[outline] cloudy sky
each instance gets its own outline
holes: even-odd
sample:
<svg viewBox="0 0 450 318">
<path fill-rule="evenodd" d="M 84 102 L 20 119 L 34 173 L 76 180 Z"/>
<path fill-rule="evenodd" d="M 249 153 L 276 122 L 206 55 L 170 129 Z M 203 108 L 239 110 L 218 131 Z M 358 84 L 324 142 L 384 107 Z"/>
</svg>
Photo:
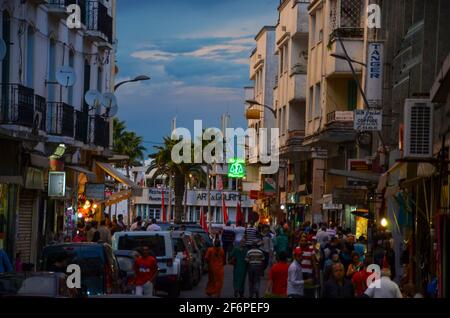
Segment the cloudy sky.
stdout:
<svg viewBox="0 0 450 318">
<path fill-rule="evenodd" d="M 127 123 L 128 127 L 144 137 L 148 151 L 152 152 L 152 143 L 161 141 L 162 137 L 169 134 L 171 119 L 177 116 L 177 127 L 186 127 L 192 131 L 194 119 L 202 119 L 206 127 L 220 127 L 220 115 L 228 112 L 231 116 L 230 125 L 234 127 L 246 127 L 243 115 L 243 87 L 249 85 L 248 74 L 248 60 L 254 45 L 254 37 L 262 26 L 276 24 L 278 0 L 118 0 L 117 16 L 118 46 L 117 60 L 119 72 L 116 82 L 143 74 L 151 76 L 151 81 L 128 84 L 121 87 L 117 93 L 120 108 L 118 116 Z"/>
</svg>

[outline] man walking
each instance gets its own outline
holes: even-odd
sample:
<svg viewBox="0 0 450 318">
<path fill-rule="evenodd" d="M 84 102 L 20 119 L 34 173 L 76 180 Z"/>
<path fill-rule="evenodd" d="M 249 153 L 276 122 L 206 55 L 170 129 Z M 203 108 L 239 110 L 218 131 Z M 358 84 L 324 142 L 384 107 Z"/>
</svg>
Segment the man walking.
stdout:
<svg viewBox="0 0 450 318">
<path fill-rule="evenodd" d="M 305 281 L 303 278 L 303 272 L 301 264 L 302 260 L 302 251 L 300 247 L 294 248 L 293 256 L 294 260 L 289 267 L 288 272 L 287 290 L 287 294 L 289 298 L 303 298 L 304 294 L 304 283 L 310 283 L 313 281 L 310 279 Z"/>
<path fill-rule="evenodd" d="M 365 292 L 365 295 L 371 298 L 402 298 L 402 294 L 399 287 L 396 283 L 391 280 L 391 270 L 387 268 L 383 268 L 381 271 L 381 279 L 377 279 L 369 286 Z"/>
<path fill-rule="evenodd" d="M 333 276 L 325 283 L 324 290 L 324 298 L 354 298 L 354 291 L 352 283 L 347 279 L 345 277 L 344 265 L 341 263 L 335 263 L 332 268 Z"/>
<path fill-rule="evenodd" d="M 254 243 L 251 248 L 247 253 L 246 257 L 246 261 L 248 264 L 249 286 L 249 297 L 252 298 L 254 294 L 256 298 L 259 298 L 259 293 L 260 283 L 262 268 L 264 260 L 264 255 L 262 251 L 258 247 L 257 243 Z"/>
<path fill-rule="evenodd" d="M 266 293 L 271 294 L 277 297 L 287 297 L 287 289 L 288 275 L 289 265 L 287 262 L 287 255 L 285 252 L 281 252 L 278 256 L 278 262 L 272 266 L 269 272 L 269 277 L 268 284 L 266 289 Z"/>
<path fill-rule="evenodd" d="M 147 231 L 161 231 L 161 227 L 160 226 L 156 224 L 156 219 L 152 218 L 151 220 L 151 224 L 147 227 Z"/>
<path fill-rule="evenodd" d="M 234 230 L 231 226 L 231 222 L 227 222 L 227 225 L 223 228 L 222 237 L 221 235 L 222 244 L 225 254 L 225 258 L 230 253 L 234 243 L 235 238 L 235 234 Z"/>
<path fill-rule="evenodd" d="M 99 240 L 103 242 L 111 245 L 111 233 L 109 229 L 106 225 L 106 221 L 104 218 L 100 223 L 100 225 L 98 229 L 99 235 Z"/>
<path fill-rule="evenodd" d="M 135 276 L 135 284 L 136 286 L 135 291 L 135 295 L 140 296 L 151 294 L 153 293 L 153 281 L 156 276 L 158 270 L 157 266 L 157 262 L 154 256 L 150 256 L 150 249 L 147 245 L 142 248 L 142 256 L 138 257 L 135 262 L 134 266 Z"/>
</svg>

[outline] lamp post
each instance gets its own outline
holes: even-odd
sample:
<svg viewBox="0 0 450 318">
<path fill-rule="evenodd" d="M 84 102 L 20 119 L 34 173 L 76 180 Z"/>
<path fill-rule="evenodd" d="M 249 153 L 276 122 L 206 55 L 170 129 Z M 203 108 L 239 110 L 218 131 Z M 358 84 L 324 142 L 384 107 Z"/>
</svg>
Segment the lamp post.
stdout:
<svg viewBox="0 0 450 318">
<path fill-rule="evenodd" d="M 246 103 L 250 105 L 250 108 L 256 105 L 259 106 L 261 106 L 267 109 L 272 113 L 275 118 L 277 118 L 277 116 L 276 111 L 272 108 L 266 105 L 260 103 L 255 100 L 246 100 Z"/>
<path fill-rule="evenodd" d="M 133 79 L 120 82 L 119 83 L 115 85 L 114 90 L 115 91 L 121 86 L 127 83 L 143 81 L 150 80 L 151 78 L 145 75 L 139 75 Z"/>
</svg>

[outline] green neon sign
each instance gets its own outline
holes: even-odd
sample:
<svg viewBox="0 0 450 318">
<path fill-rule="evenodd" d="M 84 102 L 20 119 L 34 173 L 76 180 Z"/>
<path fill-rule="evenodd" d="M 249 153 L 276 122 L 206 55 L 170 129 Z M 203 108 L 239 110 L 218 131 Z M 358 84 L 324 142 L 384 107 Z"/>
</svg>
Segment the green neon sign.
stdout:
<svg viewBox="0 0 450 318">
<path fill-rule="evenodd" d="M 245 171 L 245 159 L 233 158 L 228 161 L 228 177 L 233 178 L 244 178 L 246 174 Z"/>
</svg>

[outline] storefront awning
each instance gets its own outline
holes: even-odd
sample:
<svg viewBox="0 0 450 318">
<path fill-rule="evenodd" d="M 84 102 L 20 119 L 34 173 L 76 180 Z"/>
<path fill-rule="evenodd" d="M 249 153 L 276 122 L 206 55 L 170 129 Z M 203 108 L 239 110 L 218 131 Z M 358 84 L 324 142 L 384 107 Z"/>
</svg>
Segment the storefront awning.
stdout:
<svg viewBox="0 0 450 318">
<path fill-rule="evenodd" d="M 358 172 L 354 171 L 342 170 L 334 169 L 330 169 L 328 173 L 329 174 L 331 175 L 342 176 L 350 178 L 368 181 L 374 182 L 378 183 L 380 176 L 379 174 L 373 173 Z"/>
<path fill-rule="evenodd" d="M 95 174 L 91 171 L 87 169 L 80 166 L 66 166 L 66 168 L 77 172 L 85 174 L 87 176 L 88 180 L 92 182 L 95 181 Z"/>
<path fill-rule="evenodd" d="M 132 181 L 120 172 L 120 171 L 113 167 L 109 164 L 108 163 L 96 162 L 97 165 L 113 178 L 123 184 L 131 188 L 136 187 L 138 186 Z"/>
<path fill-rule="evenodd" d="M 125 200 L 130 198 L 132 195 L 132 194 L 131 190 L 125 190 L 118 192 L 114 193 L 107 199 L 98 203 L 106 206 L 110 206 L 118 203 Z"/>
</svg>

